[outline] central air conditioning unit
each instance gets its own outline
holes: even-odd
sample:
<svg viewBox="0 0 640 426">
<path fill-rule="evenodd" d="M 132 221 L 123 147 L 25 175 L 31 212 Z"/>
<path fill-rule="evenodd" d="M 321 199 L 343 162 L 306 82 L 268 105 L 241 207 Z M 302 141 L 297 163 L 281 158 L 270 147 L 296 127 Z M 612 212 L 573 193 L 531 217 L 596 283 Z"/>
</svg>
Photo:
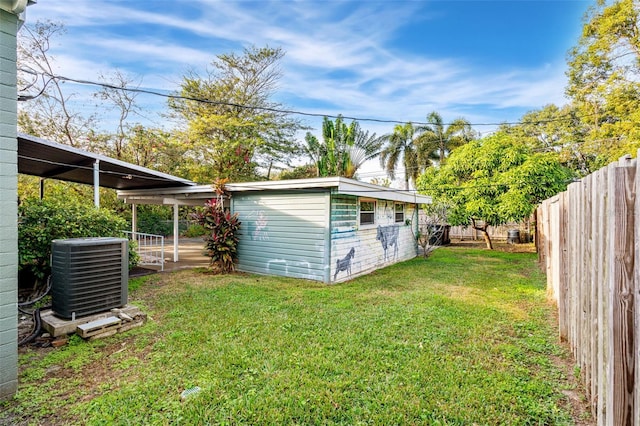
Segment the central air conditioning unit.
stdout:
<svg viewBox="0 0 640 426">
<path fill-rule="evenodd" d="M 127 302 L 128 274 L 128 240 L 121 238 L 76 238 L 52 241 L 52 281 L 51 286 L 52 308 L 54 314 L 64 319 L 72 319 L 124 306 Z"/>
</svg>

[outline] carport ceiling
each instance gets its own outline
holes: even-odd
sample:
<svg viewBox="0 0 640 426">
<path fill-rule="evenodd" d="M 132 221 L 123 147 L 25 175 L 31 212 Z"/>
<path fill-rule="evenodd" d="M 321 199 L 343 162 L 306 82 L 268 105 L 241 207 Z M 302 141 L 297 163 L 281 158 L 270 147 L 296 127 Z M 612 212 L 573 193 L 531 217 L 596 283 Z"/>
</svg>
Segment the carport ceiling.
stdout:
<svg viewBox="0 0 640 426">
<path fill-rule="evenodd" d="M 18 132 L 18 173 L 92 185 L 94 184 L 94 165 L 98 160 L 99 172 L 99 186 L 122 190 L 128 190 L 194 186 L 194 182 L 115 159 L 81 150 L 70 146 L 57 143 Z"/>
</svg>

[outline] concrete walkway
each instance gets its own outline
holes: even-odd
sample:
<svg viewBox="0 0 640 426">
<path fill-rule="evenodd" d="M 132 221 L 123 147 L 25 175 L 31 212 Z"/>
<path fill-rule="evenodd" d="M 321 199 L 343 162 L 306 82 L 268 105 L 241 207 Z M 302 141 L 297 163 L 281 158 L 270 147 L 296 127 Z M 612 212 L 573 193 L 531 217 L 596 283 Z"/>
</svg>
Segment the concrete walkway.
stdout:
<svg viewBox="0 0 640 426">
<path fill-rule="evenodd" d="M 210 258 L 203 254 L 204 250 L 204 242 L 202 238 L 180 238 L 178 241 L 178 262 L 174 262 L 173 256 L 174 244 L 173 239 L 165 239 L 165 258 L 164 271 L 171 271 L 199 267 L 208 267 Z"/>
<path fill-rule="evenodd" d="M 178 262 L 174 262 L 173 255 L 174 243 L 172 238 L 165 238 L 164 253 L 165 258 L 164 267 L 164 272 L 170 272 L 183 269 L 188 269 L 200 267 L 208 267 L 210 259 L 203 254 L 204 248 L 204 242 L 202 238 L 180 238 L 178 241 Z M 141 265 L 130 271 L 130 277 L 134 277 L 156 272 L 160 272 L 160 266 L 145 265 Z"/>
</svg>

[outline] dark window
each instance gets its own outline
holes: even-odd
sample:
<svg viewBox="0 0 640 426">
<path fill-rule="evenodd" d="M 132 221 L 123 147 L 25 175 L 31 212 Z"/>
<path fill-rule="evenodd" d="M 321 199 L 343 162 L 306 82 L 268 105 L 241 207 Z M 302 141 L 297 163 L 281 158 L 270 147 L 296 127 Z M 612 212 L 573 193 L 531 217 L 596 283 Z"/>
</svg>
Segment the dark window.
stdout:
<svg viewBox="0 0 640 426">
<path fill-rule="evenodd" d="M 405 205 L 403 204 L 396 203 L 395 206 L 395 222 L 398 223 L 404 223 L 405 219 L 405 210 L 404 212 Z"/>
<path fill-rule="evenodd" d="M 375 224 L 375 213 L 376 201 L 360 201 L 360 225 L 371 225 Z"/>
</svg>

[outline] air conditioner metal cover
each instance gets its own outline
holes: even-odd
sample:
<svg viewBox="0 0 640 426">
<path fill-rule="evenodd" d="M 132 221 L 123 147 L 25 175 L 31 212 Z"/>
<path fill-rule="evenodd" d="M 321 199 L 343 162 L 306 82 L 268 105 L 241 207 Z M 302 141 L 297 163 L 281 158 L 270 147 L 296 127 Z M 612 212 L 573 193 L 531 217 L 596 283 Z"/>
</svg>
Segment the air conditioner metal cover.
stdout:
<svg viewBox="0 0 640 426">
<path fill-rule="evenodd" d="M 101 238 L 77 238 L 52 241 L 52 283 L 51 292 L 53 312 L 58 316 L 65 319 L 84 316 L 105 311 L 123 306 L 127 303 L 128 291 L 128 240 L 123 238 L 99 237 Z"/>
</svg>

